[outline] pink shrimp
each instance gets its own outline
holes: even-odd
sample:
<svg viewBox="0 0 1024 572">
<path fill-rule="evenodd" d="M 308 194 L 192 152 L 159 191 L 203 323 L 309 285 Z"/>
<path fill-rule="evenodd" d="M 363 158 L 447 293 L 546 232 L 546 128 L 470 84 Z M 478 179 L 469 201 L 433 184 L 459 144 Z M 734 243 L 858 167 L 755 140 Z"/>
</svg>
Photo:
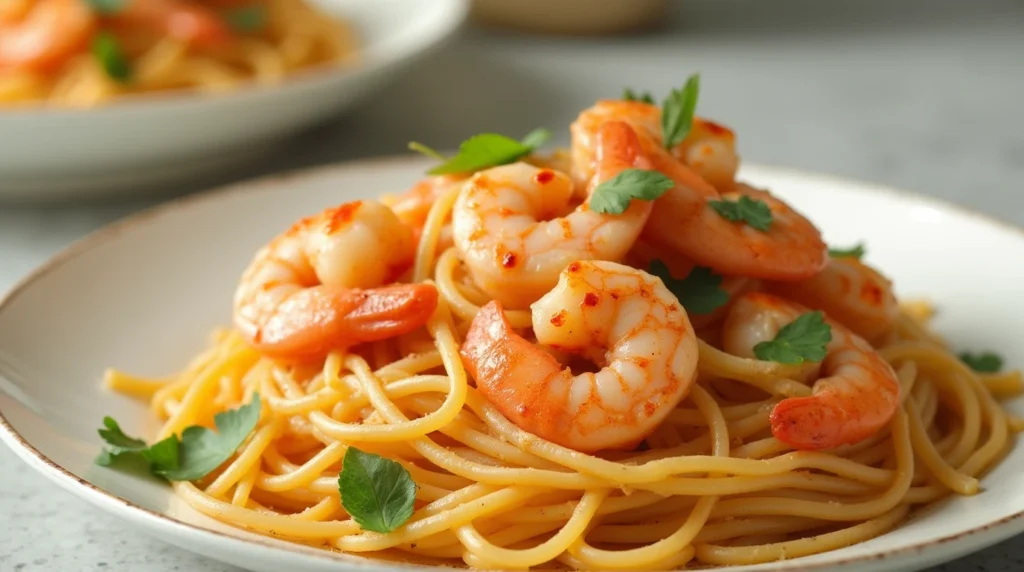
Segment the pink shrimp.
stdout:
<svg viewBox="0 0 1024 572">
<path fill-rule="evenodd" d="M 688 393 L 696 376 L 697 339 L 681 305 L 659 279 L 639 270 L 611 262 L 586 261 L 570 263 L 561 274 L 557 286 L 532 305 L 532 323 L 538 342 L 564 352 L 581 354 L 603 368 L 598 372 L 575 375 L 545 350 L 515 333 L 505 317 L 500 302 L 492 301 L 483 307 L 473 321 L 461 350 L 462 359 L 484 397 L 520 428 L 552 442 L 583 452 L 634 447 L 650 433 Z"/>
<path fill-rule="evenodd" d="M 96 20 L 93 13 L 82 0 L 39 0 L 33 4 L 29 3 L 16 9 L 12 8 L 0 15 L 0 72 L 6 69 L 37 72 L 44 72 L 61 66 L 72 56 L 84 50 L 96 28 Z"/>
<path fill-rule="evenodd" d="M 781 441 L 801 450 L 822 450 L 859 442 L 875 434 L 887 424 L 898 408 L 900 400 L 900 386 L 894 370 L 867 342 L 834 320 L 825 318 L 831 328 L 831 338 L 810 396 L 786 398 L 777 404 L 770 415 L 772 434 Z M 774 339 L 780 329 L 810 310 L 797 304 L 768 294 L 750 292 L 736 300 L 726 318 L 723 330 L 723 347 L 727 352 L 744 357 L 754 357 L 753 349 L 758 343 Z"/>
<path fill-rule="evenodd" d="M 580 114 L 572 126 L 573 174 L 578 181 L 591 173 L 595 130 L 601 122 L 615 119 L 627 122 L 636 130 L 653 167 L 672 179 L 677 185 L 659 198 L 643 232 L 644 237 L 667 246 L 699 265 L 709 267 L 722 274 L 777 280 L 796 280 L 810 277 L 820 271 L 826 262 L 826 247 L 816 227 L 789 205 L 766 192 L 731 180 L 739 157 L 734 153 L 732 132 L 709 122 L 695 123 L 698 127 L 680 147 L 679 155 L 697 155 L 700 171 L 718 182 L 721 187 L 717 189 L 677 156 L 662 148 L 658 107 L 635 101 L 602 101 Z M 771 209 L 774 221 L 764 233 L 744 224 L 725 219 L 712 207 L 710 201 L 734 200 L 743 195 L 762 201 Z"/>
<path fill-rule="evenodd" d="M 805 280 L 769 283 L 768 291 L 806 306 L 824 311 L 830 317 L 869 341 L 875 341 L 891 330 L 900 311 L 899 305 L 892 289 L 892 282 L 874 269 L 852 256 L 831 259 L 821 272 Z"/>
<path fill-rule="evenodd" d="M 758 230 L 743 222 L 733 222 L 723 217 L 703 198 L 693 197 L 692 201 L 701 205 L 688 215 L 671 212 L 669 208 L 657 209 L 645 229 L 645 235 L 674 249 L 703 266 L 709 267 L 723 274 L 775 280 L 796 280 L 810 277 L 820 272 L 827 262 L 827 248 L 817 228 L 801 214 L 784 202 L 767 192 L 738 182 L 731 191 L 721 195 L 721 200 L 734 201 L 745 196 L 766 204 L 771 212 L 772 220 L 767 231 Z"/>
<path fill-rule="evenodd" d="M 395 195 L 386 195 L 381 197 L 381 202 L 391 208 L 400 220 L 413 231 L 414 241 L 418 243 L 429 213 L 435 202 L 447 193 L 464 183 L 468 176 L 464 174 L 453 174 L 451 175 L 433 176 L 420 181 L 403 193 Z M 440 249 L 444 249 L 451 245 L 451 228 L 446 228 L 442 233 Z"/>
<path fill-rule="evenodd" d="M 692 261 L 663 245 L 641 238 L 634 243 L 633 247 L 624 260 L 631 266 L 642 269 L 649 269 L 652 262 L 659 261 L 663 263 L 672 277 L 681 280 L 687 278 L 697 265 Z M 738 276 L 723 276 L 719 287 L 728 294 L 731 301 L 709 313 L 703 314 L 696 314 L 691 310 L 687 312 L 693 327 L 699 330 L 709 325 L 719 322 L 726 314 L 733 299 L 745 292 L 759 289 L 761 285 L 760 281 Z"/>
<path fill-rule="evenodd" d="M 652 209 L 652 201 L 633 200 L 625 212 L 616 215 L 594 212 L 586 203 L 565 215 L 571 207 L 574 186 L 565 174 L 548 169 L 539 169 L 524 162 L 479 171 L 465 185 L 455 204 L 452 215 L 455 246 L 476 284 L 490 296 L 515 309 L 525 308 L 554 286 L 562 269 L 573 260 L 621 260 L 639 235 Z M 606 124 L 599 130 L 596 160 L 599 167 L 590 187 L 612 178 L 628 168 L 650 168 L 636 135 L 626 123 L 613 121 Z"/>
<path fill-rule="evenodd" d="M 234 320 L 237 328 L 253 347 L 272 357 L 294 360 L 312 359 L 323 356 L 333 349 L 341 349 L 361 343 L 385 339 L 413 331 L 426 323 L 437 305 L 437 290 L 430 284 L 390 284 L 412 264 L 414 249 L 411 233 L 387 207 L 372 201 L 356 201 L 329 209 L 298 222 L 259 251 L 243 275 L 235 295 Z"/>
<path fill-rule="evenodd" d="M 120 10 L 109 16 L 111 22 L 128 30 L 135 28 L 150 29 L 177 41 L 196 46 L 207 47 L 216 45 L 231 37 L 231 32 L 224 20 L 218 13 L 202 3 L 185 0 L 129 0 Z"/>
</svg>

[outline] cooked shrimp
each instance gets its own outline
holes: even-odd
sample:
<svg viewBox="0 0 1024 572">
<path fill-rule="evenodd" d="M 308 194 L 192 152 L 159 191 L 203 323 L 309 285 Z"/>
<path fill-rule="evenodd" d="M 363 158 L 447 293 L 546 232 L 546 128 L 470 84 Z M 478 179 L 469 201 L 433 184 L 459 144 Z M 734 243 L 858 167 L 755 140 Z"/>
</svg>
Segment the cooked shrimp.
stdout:
<svg viewBox="0 0 1024 572">
<path fill-rule="evenodd" d="M 630 266 L 647 270 L 653 261 L 657 260 L 663 262 L 672 277 L 681 280 L 687 278 L 697 265 L 693 261 L 662 245 L 640 237 L 626 256 L 625 260 Z M 730 301 L 742 293 L 760 288 L 760 281 L 744 277 L 732 276 L 723 276 L 719 287 L 728 294 Z M 688 309 L 688 316 L 694 328 L 699 330 L 710 324 L 715 323 L 725 316 L 730 304 L 727 303 L 707 314 L 697 314 Z"/>
<path fill-rule="evenodd" d="M 29 3 L 5 10 L 0 17 L 0 72 L 6 69 L 39 72 L 61 66 L 68 58 L 84 49 L 95 30 L 96 21 L 93 13 L 82 0 L 39 0 L 33 4 Z"/>
<path fill-rule="evenodd" d="M 734 132 L 726 127 L 705 119 L 694 117 L 691 130 L 684 141 L 672 149 L 673 155 L 681 160 L 706 181 L 722 192 L 730 190 L 735 183 L 740 160 L 736 150 Z"/>
<path fill-rule="evenodd" d="M 713 186 L 671 152 L 663 148 L 660 121 L 660 110 L 655 106 L 641 102 L 604 100 L 581 113 L 571 126 L 571 136 L 572 174 L 578 193 L 582 193 L 596 171 L 597 135 L 601 125 L 609 121 L 625 121 L 635 130 L 641 142 L 643 150 L 654 168 L 673 180 L 678 190 L 671 190 L 657 200 L 664 205 L 671 204 L 675 212 L 691 212 L 699 209 L 699 203 L 691 200 L 682 201 L 678 200 L 695 194 L 700 197 L 717 198 L 718 192 Z M 702 160 L 709 169 L 713 161 L 713 157 L 705 156 Z M 688 142 L 680 143 L 680 155 Z M 685 195 L 677 198 L 685 190 Z"/>
<path fill-rule="evenodd" d="M 703 199 L 692 198 L 702 206 L 689 216 L 673 211 L 670 206 L 656 209 L 644 231 L 645 235 L 672 248 L 700 265 L 709 267 L 723 274 L 775 280 L 796 280 L 810 277 L 820 272 L 827 262 L 827 248 L 817 228 L 806 218 L 787 204 L 769 193 L 738 182 L 732 191 L 721 196 L 722 200 L 734 201 L 743 195 L 766 203 L 771 210 L 772 221 L 768 231 L 760 231 L 743 222 L 732 222 L 721 216 Z M 665 194 L 673 193 L 678 187 Z"/>
<path fill-rule="evenodd" d="M 891 281 L 872 268 L 853 257 L 832 258 L 821 272 L 805 280 L 771 283 L 769 287 L 770 292 L 812 308 L 822 310 L 832 318 L 869 341 L 877 340 L 892 329 L 901 309 L 893 292 Z"/>
<path fill-rule="evenodd" d="M 683 308 L 658 278 L 624 265 L 602 261 L 571 262 L 561 274 L 556 287 L 532 305 L 532 324 L 539 344 L 550 346 L 560 351 L 581 354 L 602 367 L 598 372 L 575 375 L 546 351 L 513 331 L 498 301 L 489 302 L 474 319 L 461 350 L 464 363 L 484 397 L 520 428 L 557 444 L 583 452 L 634 447 L 647 436 L 688 393 L 696 375 L 697 340 Z"/>
<path fill-rule="evenodd" d="M 235 295 L 234 320 L 237 328 L 250 344 L 265 354 L 284 359 L 305 359 L 321 357 L 333 349 L 384 339 L 413 331 L 426 323 L 437 305 L 437 290 L 430 284 L 398 284 L 386 286 L 404 272 L 413 262 L 414 248 L 411 233 L 387 207 L 372 201 L 356 201 L 329 209 L 300 221 L 260 250 L 244 273 Z"/>
<path fill-rule="evenodd" d="M 461 174 L 428 177 L 418 182 L 411 188 L 403 193 L 396 195 L 386 195 L 381 198 L 381 202 L 391 208 L 400 220 L 413 231 L 414 242 L 418 242 L 430 211 L 436 201 L 457 186 L 463 184 L 468 177 Z M 438 250 L 444 250 L 451 245 L 451 229 L 446 227 L 442 234 Z"/>
<path fill-rule="evenodd" d="M 113 23 L 127 27 L 143 27 L 152 29 L 170 38 L 180 42 L 200 46 L 208 46 L 215 45 L 229 37 L 231 33 L 224 20 L 217 13 L 201 3 L 184 0 L 128 0 L 120 10 L 110 17 Z"/>
<path fill-rule="evenodd" d="M 887 424 L 899 406 L 900 388 L 896 375 L 887 362 L 864 340 L 834 320 L 825 318 L 831 329 L 832 338 L 826 347 L 826 353 L 810 396 L 785 398 L 775 406 L 770 416 L 772 433 L 779 440 L 801 450 L 821 450 L 859 442 L 875 434 Z M 749 293 L 737 299 L 727 316 L 723 330 L 723 347 L 727 352 L 744 357 L 753 357 L 753 347 L 758 343 L 774 339 L 781 328 L 810 310 L 792 302 L 768 294 Z"/>
<path fill-rule="evenodd" d="M 567 215 L 573 195 L 573 184 L 567 175 L 550 169 L 540 169 L 521 162 L 478 172 L 467 182 L 454 206 L 453 217 L 454 242 L 475 284 L 491 297 L 512 308 L 525 308 L 554 286 L 560 272 L 570 262 L 578 260 L 620 260 L 639 235 L 651 211 L 651 201 L 633 200 L 626 211 L 618 215 L 595 213 L 585 203 Z M 612 178 L 627 168 L 646 168 L 650 166 L 641 152 L 640 144 L 633 130 L 621 122 L 609 122 L 600 131 L 597 156 L 600 167 L 591 186 Z"/>
<path fill-rule="evenodd" d="M 820 272 L 826 261 L 826 248 L 818 230 L 805 218 L 782 201 L 763 191 L 730 181 L 721 173 L 734 172 L 738 163 L 731 132 L 716 124 L 696 121 L 690 136 L 679 146 L 679 155 L 695 153 L 703 162 L 699 169 L 721 185 L 717 190 L 695 170 L 661 148 L 660 112 L 656 106 L 634 101 L 602 101 L 580 114 L 572 126 L 574 179 L 589 176 L 595 126 L 604 121 L 619 119 L 636 128 L 653 167 L 672 179 L 677 184 L 659 198 L 644 231 L 644 236 L 668 246 L 701 265 L 709 267 L 723 274 L 782 280 L 806 278 Z M 766 201 L 772 210 L 775 222 L 767 233 L 725 220 L 707 204 L 709 200 L 736 199 L 741 193 Z M 722 197 L 719 190 L 729 193 Z"/>
</svg>

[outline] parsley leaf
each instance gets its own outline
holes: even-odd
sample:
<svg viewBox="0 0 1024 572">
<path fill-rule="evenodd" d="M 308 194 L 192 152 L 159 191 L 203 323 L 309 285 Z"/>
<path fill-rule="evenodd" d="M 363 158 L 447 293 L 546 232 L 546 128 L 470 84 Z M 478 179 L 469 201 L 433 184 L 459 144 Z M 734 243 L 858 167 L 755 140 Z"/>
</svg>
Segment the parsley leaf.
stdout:
<svg viewBox="0 0 1024 572">
<path fill-rule="evenodd" d="M 91 9 L 98 14 L 103 15 L 112 15 L 117 13 L 124 9 L 127 0 L 86 0 L 86 2 Z"/>
<path fill-rule="evenodd" d="M 265 26 L 267 19 L 267 12 L 265 7 L 260 5 L 251 5 L 231 9 L 224 14 L 224 19 L 232 29 L 238 32 L 254 32 L 260 30 Z"/>
<path fill-rule="evenodd" d="M 713 272 L 710 268 L 695 266 L 684 279 L 678 279 L 672 276 L 667 265 L 662 261 L 656 259 L 650 262 L 648 272 L 660 278 L 665 285 L 677 298 L 687 312 L 695 314 L 709 314 L 727 303 L 729 299 L 728 293 L 720 287 L 723 277 Z"/>
<path fill-rule="evenodd" d="M 814 311 L 802 315 L 779 330 L 777 334 L 773 340 L 759 343 L 752 348 L 757 359 L 765 361 L 773 361 L 784 364 L 800 364 L 806 361 L 817 362 L 823 360 L 826 355 L 826 346 L 832 339 L 831 326 L 824 322 L 822 311 Z"/>
<path fill-rule="evenodd" d="M 632 199 L 651 200 L 657 199 L 668 190 L 674 187 L 674 182 L 662 173 L 655 171 L 631 168 L 624 170 L 614 177 L 597 185 L 590 198 L 590 209 L 596 212 L 604 214 L 621 214 L 627 209 Z"/>
<path fill-rule="evenodd" d="M 851 247 L 845 249 L 839 248 L 829 248 L 828 255 L 832 258 L 854 258 L 859 259 L 863 257 L 866 252 L 865 244 L 859 243 Z"/>
<path fill-rule="evenodd" d="M 103 419 L 104 428 L 98 430 L 98 433 L 108 445 L 102 451 L 95 461 L 98 465 L 109 466 L 122 459 L 133 463 L 147 465 L 153 473 L 165 470 L 171 470 L 178 467 L 178 448 L 177 439 L 174 435 L 149 447 L 143 440 L 127 436 L 121 429 L 116 421 L 108 416 Z"/>
<path fill-rule="evenodd" d="M 736 201 L 723 200 L 713 201 L 708 201 L 708 205 L 712 207 L 719 215 L 728 220 L 735 222 L 744 222 L 753 228 L 764 232 L 768 231 L 773 220 L 771 210 L 765 202 L 743 195 Z"/>
<path fill-rule="evenodd" d="M 261 402 L 257 393 L 251 402 L 235 410 L 224 411 L 214 416 L 214 422 L 219 432 L 200 426 L 187 427 L 182 433 L 179 448 L 180 463 L 177 469 L 157 471 L 171 481 L 190 481 L 202 478 L 217 468 L 231 457 L 254 429 L 260 417 Z"/>
<path fill-rule="evenodd" d="M 176 434 L 149 446 L 142 440 L 125 435 L 115 420 L 106 416 L 103 421 L 104 427 L 97 431 L 108 445 L 95 460 L 96 464 L 103 466 L 112 466 L 115 462 L 123 459 L 135 465 L 144 465 L 153 473 L 173 481 L 190 481 L 204 477 L 230 458 L 253 430 L 259 419 L 261 402 L 258 393 L 254 393 L 252 401 L 242 407 L 217 414 L 214 418 L 219 434 L 201 426 L 191 426 L 184 429 L 180 442 Z"/>
<path fill-rule="evenodd" d="M 131 75 L 131 69 L 127 56 L 123 51 L 117 37 L 107 32 L 100 32 L 94 37 L 91 47 L 91 51 L 109 77 L 121 82 L 127 81 Z"/>
<path fill-rule="evenodd" d="M 622 99 L 625 101 L 637 101 L 654 105 L 654 100 L 651 94 L 648 92 L 635 93 L 631 88 L 625 88 L 623 92 Z"/>
<path fill-rule="evenodd" d="M 473 172 L 486 168 L 512 163 L 531 153 L 551 137 L 550 131 L 541 128 L 533 130 L 520 141 L 496 133 L 485 133 L 476 135 L 462 142 L 458 152 L 454 157 L 447 158 L 431 148 L 415 141 L 409 143 L 408 148 L 445 162 L 429 170 L 427 174 L 436 175 Z"/>
<path fill-rule="evenodd" d="M 1003 358 L 997 354 L 990 352 L 984 352 L 977 354 L 973 354 L 969 352 L 959 353 L 960 360 L 973 370 L 980 373 L 997 373 L 1003 368 Z"/>
<path fill-rule="evenodd" d="M 699 94 L 700 74 L 695 74 L 690 76 L 682 89 L 673 89 L 662 105 L 661 121 L 665 148 L 670 149 L 684 140 L 691 130 L 696 106 Z"/>
<path fill-rule="evenodd" d="M 416 486 L 407 470 L 398 463 L 371 453 L 366 453 L 354 447 L 349 447 L 344 457 L 342 470 L 338 479 L 339 491 L 343 507 L 363 529 L 380 533 L 388 533 L 403 525 L 413 515 Z"/>
</svg>

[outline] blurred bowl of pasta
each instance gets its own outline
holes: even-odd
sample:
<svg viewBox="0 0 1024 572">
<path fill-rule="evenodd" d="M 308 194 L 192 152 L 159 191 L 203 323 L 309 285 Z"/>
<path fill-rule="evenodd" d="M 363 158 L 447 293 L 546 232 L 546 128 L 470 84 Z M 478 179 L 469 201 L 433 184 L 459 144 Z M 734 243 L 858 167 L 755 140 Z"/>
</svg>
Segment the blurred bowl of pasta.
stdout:
<svg viewBox="0 0 1024 572">
<path fill-rule="evenodd" d="M 169 185 L 210 174 L 266 152 L 282 139 L 351 109 L 454 34 L 468 15 L 469 0 L 204 0 L 11 0 L 0 4 L 0 200 L 51 201 L 116 196 Z"/>
</svg>

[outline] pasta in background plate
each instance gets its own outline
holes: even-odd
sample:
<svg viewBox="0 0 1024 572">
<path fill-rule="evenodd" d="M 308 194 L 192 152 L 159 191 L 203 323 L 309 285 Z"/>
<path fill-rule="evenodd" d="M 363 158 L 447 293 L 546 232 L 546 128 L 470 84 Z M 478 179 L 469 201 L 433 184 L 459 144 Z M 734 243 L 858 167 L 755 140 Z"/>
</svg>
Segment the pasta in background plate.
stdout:
<svg viewBox="0 0 1024 572">
<path fill-rule="evenodd" d="M 209 348 L 178 374 L 159 381 L 108 371 L 107 387 L 145 397 L 164 424 L 152 445 L 125 436 L 110 418 L 101 433 L 108 444 L 99 464 L 115 465 L 121 456 L 139 456 L 194 508 L 222 522 L 291 541 L 381 559 L 491 569 L 551 568 L 645 570 L 771 562 L 824 552 L 868 540 L 900 525 L 913 510 L 952 495 L 984 494 L 979 481 L 1011 447 L 1022 420 L 1010 417 L 996 399 L 1021 393 L 1020 371 L 1002 373 L 997 355 L 957 355 L 927 327 L 933 308 L 924 302 L 897 302 L 889 280 L 862 260 L 866 248 L 828 249 L 814 225 L 782 200 L 734 178 L 739 161 L 732 130 L 693 115 L 699 85 L 696 76 L 657 107 L 646 93 L 599 102 L 572 123 L 572 149 L 544 156 L 535 152 L 549 134 L 539 129 L 518 140 L 495 134 L 478 134 L 449 159 L 416 142 L 411 146 L 444 161 L 404 194 L 338 205 L 299 221 L 255 254 L 235 293 L 233 329 L 215 332 Z"/>
<path fill-rule="evenodd" d="M 323 65 L 346 65 L 356 62 L 359 42 L 351 26 L 320 11 L 302 0 L 10 0 L 0 5 L 0 106 L 39 103 L 60 107 L 94 107 L 126 95 L 169 90 L 193 90 L 206 93 L 232 90 L 249 83 L 275 83 L 302 69 Z"/>
</svg>

